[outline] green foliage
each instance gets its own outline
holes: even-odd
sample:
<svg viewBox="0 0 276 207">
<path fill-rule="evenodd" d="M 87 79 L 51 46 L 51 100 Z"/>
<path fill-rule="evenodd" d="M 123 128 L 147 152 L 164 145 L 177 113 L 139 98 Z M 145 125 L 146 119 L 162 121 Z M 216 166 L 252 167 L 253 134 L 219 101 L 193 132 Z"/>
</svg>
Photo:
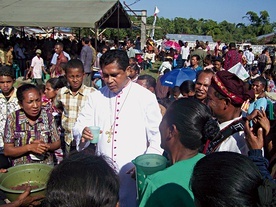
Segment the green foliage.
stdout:
<svg viewBox="0 0 276 207">
<path fill-rule="evenodd" d="M 261 35 L 266 34 L 273 32 L 276 28 L 276 22 L 270 22 L 269 15 L 267 11 L 261 11 L 259 15 L 252 11 L 248 11 L 243 18 L 244 20 L 248 19 L 248 24 L 242 23 L 234 24 L 226 21 L 218 22 L 209 19 L 207 20 L 202 18 L 197 20 L 193 18 L 188 19 L 180 17 L 175 17 L 174 19 L 170 19 L 162 17 L 157 17 L 155 33 L 155 39 L 159 39 L 168 33 L 177 34 L 211 35 L 214 41 L 219 40 L 226 42 L 234 41 L 237 42 L 243 42 L 247 40 L 253 42 L 258 43 L 256 37 Z M 138 28 L 141 24 L 141 17 L 130 16 L 131 21 L 137 26 L 132 29 L 108 29 L 103 33 L 108 39 L 112 39 L 116 36 L 122 39 L 126 36 L 134 38 L 138 35 L 140 35 L 140 29 Z M 94 35 L 89 29 L 81 29 L 81 36 L 86 35 Z M 154 20 L 154 16 L 148 16 L 147 19 L 147 25 L 151 26 Z M 148 30 L 146 34 L 149 35 L 152 30 Z M 271 41 L 275 41 L 276 37 Z"/>
</svg>

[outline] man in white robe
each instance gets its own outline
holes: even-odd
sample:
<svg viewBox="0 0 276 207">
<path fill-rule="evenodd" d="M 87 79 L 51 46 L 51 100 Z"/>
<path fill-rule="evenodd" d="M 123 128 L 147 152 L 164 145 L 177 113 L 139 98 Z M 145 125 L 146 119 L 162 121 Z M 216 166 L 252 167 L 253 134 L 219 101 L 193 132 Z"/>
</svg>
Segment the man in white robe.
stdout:
<svg viewBox="0 0 276 207">
<path fill-rule="evenodd" d="M 113 163 L 115 168 L 119 174 L 120 180 L 120 207 L 129 207 L 136 206 L 136 185 L 135 181 L 127 172 L 135 166 L 130 162 L 141 154 L 148 153 L 152 153 L 161 154 L 159 126 L 162 118 L 158 103 L 154 94 L 141 86 L 131 81 L 128 77 L 129 67 L 127 53 L 117 50 L 112 50 L 107 52 L 102 56 L 100 61 L 103 79 L 107 85 L 100 90 L 92 93 L 88 97 L 87 102 L 79 115 L 73 131 L 77 144 L 80 150 L 88 146 L 93 136 L 89 130 L 88 126 L 99 126 L 102 130 L 97 147 L 97 153 L 103 154 L 109 157 Z"/>
</svg>

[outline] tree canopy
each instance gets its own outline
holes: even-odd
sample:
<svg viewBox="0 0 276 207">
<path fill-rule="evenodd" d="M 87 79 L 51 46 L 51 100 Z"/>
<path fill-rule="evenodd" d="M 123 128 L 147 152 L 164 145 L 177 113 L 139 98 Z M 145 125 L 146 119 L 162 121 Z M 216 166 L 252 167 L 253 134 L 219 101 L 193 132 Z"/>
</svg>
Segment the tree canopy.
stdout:
<svg viewBox="0 0 276 207">
<path fill-rule="evenodd" d="M 190 18 L 188 19 L 180 17 L 175 17 L 174 19 L 170 19 L 162 17 L 158 17 L 156 22 L 155 39 L 159 39 L 163 37 L 168 33 L 173 34 L 183 34 L 204 35 L 208 35 L 212 36 L 214 41 L 219 40 L 226 42 L 234 41 L 237 42 L 243 42 L 248 41 L 254 44 L 258 44 L 257 38 L 258 36 L 274 32 L 276 28 L 276 22 L 270 22 L 269 13 L 266 11 L 262 11 L 258 14 L 252 11 L 248 11 L 243 18 L 244 20 L 248 20 L 248 24 L 240 23 L 236 24 L 225 21 L 219 22 L 209 19 L 205 19 L 201 18 L 197 20 L 198 19 Z M 126 36 L 134 38 L 138 35 L 140 35 L 140 29 L 119 29 L 119 37 L 123 38 Z M 107 38 L 111 39 L 118 35 L 118 29 L 107 29 L 104 33 Z M 147 25 L 152 25 L 154 18 L 152 15 L 147 18 Z M 133 22 L 141 22 L 139 17 L 131 16 L 130 17 Z M 273 43 L 275 43 L 276 38 L 272 38 Z M 151 34 L 149 30 L 147 34 Z"/>
</svg>

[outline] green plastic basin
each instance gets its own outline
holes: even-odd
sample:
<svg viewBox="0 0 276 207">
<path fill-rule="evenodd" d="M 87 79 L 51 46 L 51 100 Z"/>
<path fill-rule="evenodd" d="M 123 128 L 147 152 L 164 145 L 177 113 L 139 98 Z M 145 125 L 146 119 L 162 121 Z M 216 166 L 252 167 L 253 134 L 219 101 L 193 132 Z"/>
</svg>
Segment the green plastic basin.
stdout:
<svg viewBox="0 0 276 207">
<path fill-rule="evenodd" d="M 13 187 L 28 183 L 32 186 L 36 186 L 40 187 L 32 190 L 31 189 L 31 194 L 32 196 L 39 195 L 45 195 L 46 184 L 50 173 L 53 168 L 53 166 L 45 164 L 35 163 L 28 163 L 30 164 L 25 164 L 16 166 L 9 168 L 7 173 L 1 173 L 0 176 L 0 188 L 6 195 L 9 200 L 12 201 L 16 200 L 19 195 L 25 191 L 21 190 L 12 190 L 11 187 Z"/>
</svg>

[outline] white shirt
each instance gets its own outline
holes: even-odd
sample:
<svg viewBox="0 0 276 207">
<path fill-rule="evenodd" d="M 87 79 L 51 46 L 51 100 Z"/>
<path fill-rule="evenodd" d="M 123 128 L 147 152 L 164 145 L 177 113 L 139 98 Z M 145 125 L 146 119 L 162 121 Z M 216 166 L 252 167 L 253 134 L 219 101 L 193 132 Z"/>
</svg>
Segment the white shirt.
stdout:
<svg viewBox="0 0 276 207">
<path fill-rule="evenodd" d="M 187 47 L 183 46 L 182 45 L 180 54 L 182 55 L 182 59 L 188 60 L 186 59 L 188 59 L 188 56 L 190 52 L 188 45 Z"/>
<path fill-rule="evenodd" d="M 51 60 L 51 64 L 56 65 L 57 61 L 58 54 L 56 53 L 55 52 Z M 69 54 L 64 51 L 63 52 L 65 57 L 67 57 L 68 61 L 71 59 Z"/>
<path fill-rule="evenodd" d="M 160 75 L 164 75 L 164 70 L 168 69 L 171 70 L 172 66 L 172 65 L 169 61 L 165 61 L 161 63 L 163 64 L 160 65 L 158 72 L 159 70 Z"/>
<path fill-rule="evenodd" d="M 44 67 L 44 62 L 42 58 L 37 56 L 36 56 L 32 59 L 31 66 L 32 68 L 33 66 L 33 77 L 36 79 L 41 79 L 42 77 L 42 67 Z"/>
<path fill-rule="evenodd" d="M 249 51 L 246 53 L 245 54 L 245 55 L 247 62 L 248 66 L 249 65 L 253 64 L 253 62 L 255 58 L 253 53 Z"/>
<path fill-rule="evenodd" d="M 87 101 L 80 113 L 73 129 L 73 133 L 78 146 L 83 129 L 87 126 L 99 126 L 102 131 L 97 146 L 97 152 L 110 157 L 119 173 L 120 181 L 120 206 L 135 206 L 136 188 L 136 184 L 129 174 L 125 173 L 135 166 L 130 162 L 141 154 L 150 153 L 161 154 L 163 150 L 160 147 L 161 140 L 160 136 L 159 127 L 162 117 L 155 95 L 148 90 L 137 84 L 130 81 L 128 84 L 120 93 L 116 94 L 110 91 L 106 86 L 99 90 L 88 95 Z M 107 133 L 109 132 L 112 124 L 112 134 L 110 142 L 108 143 L 109 138 Z"/>
<path fill-rule="evenodd" d="M 244 131 L 240 131 L 236 133 L 235 133 L 222 142 L 220 146 L 218 147 L 216 151 L 229 151 L 239 153 L 247 156 L 249 151 L 245 138 Z M 229 125 L 233 122 L 241 118 L 241 116 L 231 120 L 227 121 L 220 124 L 219 123 L 220 130 L 224 129 L 225 127 Z"/>
</svg>

